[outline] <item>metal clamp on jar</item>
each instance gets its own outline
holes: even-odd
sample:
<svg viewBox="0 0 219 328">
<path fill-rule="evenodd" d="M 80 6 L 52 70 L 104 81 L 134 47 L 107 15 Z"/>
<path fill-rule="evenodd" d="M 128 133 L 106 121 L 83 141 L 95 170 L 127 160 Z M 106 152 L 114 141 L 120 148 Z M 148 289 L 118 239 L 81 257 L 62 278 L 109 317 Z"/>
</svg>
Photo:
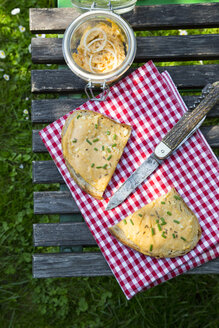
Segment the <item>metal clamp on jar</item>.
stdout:
<svg viewBox="0 0 219 328">
<path fill-rule="evenodd" d="M 65 32 L 62 45 L 64 58 L 69 68 L 78 76 L 82 79 L 88 82 L 85 88 L 85 92 L 89 99 L 93 100 L 102 101 L 106 99 L 109 91 L 109 84 L 115 81 L 124 74 L 133 62 L 136 52 L 136 41 L 133 30 L 125 20 L 117 14 L 113 12 L 114 8 L 119 12 L 126 12 L 133 8 L 136 1 L 113 0 L 108 2 L 107 7 L 97 8 L 95 1 L 90 5 L 90 11 L 81 15 L 71 23 Z M 89 0 L 73 1 L 71 2 L 78 7 L 86 10 Z M 101 97 L 96 98 L 93 91 L 97 87 L 103 90 Z M 107 1 L 99 0 L 101 5 Z M 80 7 L 84 5 L 86 7 Z"/>
</svg>

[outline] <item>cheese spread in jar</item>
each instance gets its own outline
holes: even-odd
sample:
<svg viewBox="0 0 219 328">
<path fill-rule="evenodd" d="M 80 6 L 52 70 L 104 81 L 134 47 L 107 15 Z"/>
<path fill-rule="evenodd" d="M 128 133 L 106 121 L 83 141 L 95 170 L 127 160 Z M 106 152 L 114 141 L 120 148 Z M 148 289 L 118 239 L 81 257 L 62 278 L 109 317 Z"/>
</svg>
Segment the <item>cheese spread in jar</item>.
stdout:
<svg viewBox="0 0 219 328">
<path fill-rule="evenodd" d="M 88 27 L 84 32 L 81 38 L 80 43 L 77 48 L 77 52 L 73 53 L 72 57 L 78 66 L 89 72 L 96 73 L 105 73 L 109 72 L 113 70 L 121 64 L 124 60 L 126 56 L 126 49 L 124 36 L 118 25 L 111 21 L 108 22 L 102 22 L 98 23 L 95 27 Z"/>
</svg>

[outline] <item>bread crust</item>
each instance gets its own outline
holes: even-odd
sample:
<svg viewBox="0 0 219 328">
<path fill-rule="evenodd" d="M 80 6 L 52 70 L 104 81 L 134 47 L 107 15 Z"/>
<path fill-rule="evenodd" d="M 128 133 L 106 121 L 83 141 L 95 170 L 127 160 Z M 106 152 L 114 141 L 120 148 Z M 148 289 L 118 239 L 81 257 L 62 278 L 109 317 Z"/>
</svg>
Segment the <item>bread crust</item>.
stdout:
<svg viewBox="0 0 219 328">
<path fill-rule="evenodd" d="M 95 198 L 100 200 L 103 199 L 103 194 L 105 190 L 99 190 L 94 187 L 87 182 L 83 178 L 80 174 L 76 173 L 75 169 L 70 164 L 67 159 L 64 155 L 64 152 L 63 155 L 64 159 L 67 167 L 71 176 L 80 188 Z M 76 116 L 80 115 L 85 116 L 92 114 L 92 115 L 95 114 L 99 116 L 105 117 L 112 122 L 114 123 L 116 122 L 112 119 L 108 117 L 92 111 L 84 110 L 78 110 L 74 112 L 67 118 L 67 119 L 63 127 L 61 135 L 61 140 L 62 150 L 63 148 L 63 139 L 72 120 L 74 120 Z M 123 127 L 127 128 L 129 132 L 129 137 L 131 133 L 131 127 L 128 125 L 121 123 L 117 123 L 119 124 Z"/>
<path fill-rule="evenodd" d="M 147 215 L 143 219 L 137 215 L 147 210 L 147 205 L 126 218 L 115 225 L 109 228 L 109 230 L 113 236 L 115 236 L 120 242 L 129 247 L 145 255 L 157 258 L 164 258 L 166 257 L 171 258 L 184 255 L 192 250 L 197 244 L 201 237 L 201 228 L 197 218 L 191 210 L 181 198 L 180 199 L 180 206 L 182 206 L 187 218 L 191 220 L 193 227 L 193 231 L 191 228 L 191 234 L 187 233 L 188 237 L 188 241 L 185 241 L 186 245 L 185 249 L 179 247 L 180 242 L 175 239 L 171 240 L 169 249 L 165 248 L 165 243 L 167 239 L 162 239 L 161 234 L 158 230 L 153 218 Z M 148 247 L 148 243 L 141 240 L 136 238 L 136 237 L 132 230 L 135 229 L 139 230 L 137 233 L 143 234 L 145 229 L 143 227 L 147 222 L 149 226 L 151 222 L 153 222 L 150 227 L 157 230 L 156 235 L 152 238 L 151 234 L 151 230 L 146 231 L 145 238 L 149 238 L 154 245 L 153 250 Z M 180 197 L 179 195 L 173 187 L 172 189 L 168 194 L 158 198 L 156 201 L 158 203 L 162 201 L 170 192 L 172 197 Z M 174 230 L 170 227 L 173 227 L 172 223 L 168 222 L 168 218 L 165 218 L 167 225 L 164 226 L 170 228 L 172 229 L 171 235 Z M 128 229 L 128 224 L 124 224 L 124 220 L 128 223 L 131 219 L 135 226 L 130 225 Z M 182 237 L 185 233 L 185 229 L 179 233 L 179 238 L 181 233 Z M 174 247 L 174 243 L 178 243 L 175 250 Z M 156 211 L 159 215 L 159 211 L 152 207 Z M 169 219 L 173 223 L 173 218 Z M 180 243 L 184 243 L 181 239 Z M 141 221 L 142 225 L 138 222 Z"/>
</svg>

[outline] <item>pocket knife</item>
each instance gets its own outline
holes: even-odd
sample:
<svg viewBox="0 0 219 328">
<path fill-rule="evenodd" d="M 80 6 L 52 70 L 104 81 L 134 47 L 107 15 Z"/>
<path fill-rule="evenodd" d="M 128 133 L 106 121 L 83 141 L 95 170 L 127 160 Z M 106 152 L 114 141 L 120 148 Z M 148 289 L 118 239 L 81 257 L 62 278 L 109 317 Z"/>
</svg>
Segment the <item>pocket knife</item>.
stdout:
<svg viewBox="0 0 219 328">
<path fill-rule="evenodd" d="M 219 100 L 219 81 L 212 84 L 208 84 L 202 91 L 202 94 L 190 109 L 195 108 L 191 111 L 187 111 L 179 120 L 156 147 L 154 151 L 132 174 L 120 187 L 111 198 L 107 205 L 106 210 L 111 210 L 123 202 L 139 185 L 157 169 L 160 164 L 184 143 L 200 126 L 203 122 L 207 114 L 210 110 Z"/>
</svg>

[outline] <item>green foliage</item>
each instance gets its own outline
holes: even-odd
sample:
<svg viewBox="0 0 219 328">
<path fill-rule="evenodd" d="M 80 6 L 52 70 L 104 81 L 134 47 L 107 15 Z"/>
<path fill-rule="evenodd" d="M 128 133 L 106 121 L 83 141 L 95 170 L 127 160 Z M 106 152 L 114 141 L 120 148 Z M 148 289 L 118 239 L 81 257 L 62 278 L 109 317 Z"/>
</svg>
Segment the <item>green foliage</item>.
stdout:
<svg viewBox="0 0 219 328">
<path fill-rule="evenodd" d="M 30 70 L 35 67 L 31 62 L 31 56 L 28 49 L 32 36 L 29 31 L 28 7 L 55 7 L 55 1 L 37 0 L 22 0 L 18 2 L 11 0 L 0 0 L 0 13 L 1 39 L 0 48 L 5 52 L 6 58 L 0 60 L 0 79 L 1 83 L 0 94 L 0 120 L 1 124 L 0 133 L 0 189 L 1 193 L 0 204 L 1 223 L 0 230 L 0 328 L 23 328 L 61 328 L 109 328 L 113 327 L 128 328 L 137 327 L 162 328 L 166 327 L 209 328 L 217 328 L 219 283 L 216 276 L 182 276 L 172 280 L 138 295 L 130 301 L 127 301 L 114 277 L 46 279 L 33 279 L 31 257 L 34 250 L 32 244 L 32 224 L 36 222 L 54 222 L 58 220 L 57 216 L 52 217 L 45 215 L 38 217 L 33 215 L 33 190 L 57 190 L 58 185 L 44 186 L 33 186 L 32 179 L 32 160 L 50 159 L 48 155 L 33 155 L 31 142 L 32 128 L 30 120 L 30 110 L 32 97 L 30 83 Z M 145 35 L 164 35 L 177 33 L 177 31 L 156 31 Z M 46 252 L 59 251 L 51 248 L 37 248 L 38 252 Z M 11 11 L 15 6 L 21 9 L 20 14 L 12 16 Z M 3 78 L 4 73 L 10 76 L 8 81 Z M 25 27 L 25 31 L 20 33 L 19 26 Z M 207 32 L 194 30 L 190 33 Z M 45 68 L 45 64 L 37 67 Z M 160 63 L 161 66 L 169 63 Z"/>
</svg>

